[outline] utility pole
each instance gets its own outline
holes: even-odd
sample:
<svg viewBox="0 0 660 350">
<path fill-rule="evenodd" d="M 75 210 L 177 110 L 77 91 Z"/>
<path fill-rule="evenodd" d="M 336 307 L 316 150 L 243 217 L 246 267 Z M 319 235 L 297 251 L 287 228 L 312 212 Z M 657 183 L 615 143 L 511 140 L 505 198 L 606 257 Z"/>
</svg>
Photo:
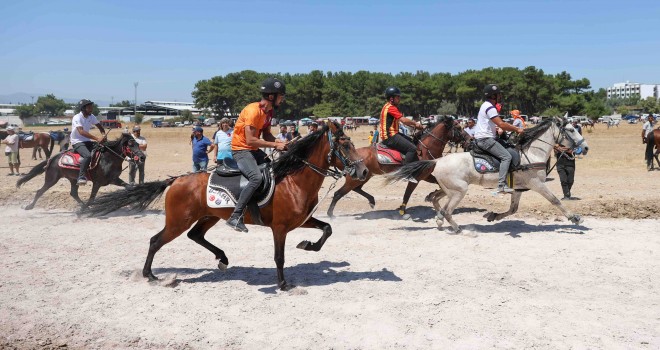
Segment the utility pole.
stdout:
<svg viewBox="0 0 660 350">
<path fill-rule="evenodd" d="M 139 82 L 134 82 L 135 92 L 134 109 L 134 118 L 137 112 L 137 89 Z"/>
<path fill-rule="evenodd" d="M 111 105 L 115 104 L 114 103 L 114 96 L 111 96 Z"/>
<path fill-rule="evenodd" d="M 34 105 L 34 96 L 31 96 L 32 101 L 32 105 Z"/>
</svg>

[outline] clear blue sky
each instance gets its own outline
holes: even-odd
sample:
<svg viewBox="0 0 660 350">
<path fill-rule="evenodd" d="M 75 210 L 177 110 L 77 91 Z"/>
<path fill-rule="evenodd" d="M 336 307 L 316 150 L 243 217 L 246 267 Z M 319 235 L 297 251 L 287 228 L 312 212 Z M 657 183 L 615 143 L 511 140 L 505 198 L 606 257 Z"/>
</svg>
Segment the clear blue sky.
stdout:
<svg viewBox="0 0 660 350">
<path fill-rule="evenodd" d="M 192 101 L 191 93 L 197 80 L 248 69 L 264 72 L 306 73 L 315 69 L 326 71 L 414 72 L 418 70 L 453 73 L 487 67 L 522 67 L 533 65 L 553 74 L 566 70 L 575 78 L 589 77 L 595 89 L 626 80 L 660 84 L 660 1 L 388 1 L 242 1 L 109 1 L 0 1 L 0 47 L 0 95 L 22 92 L 39 94 L 53 92 L 59 97 L 113 100 L 133 99 L 133 82 L 139 81 L 138 100 L 169 100 Z"/>
</svg>

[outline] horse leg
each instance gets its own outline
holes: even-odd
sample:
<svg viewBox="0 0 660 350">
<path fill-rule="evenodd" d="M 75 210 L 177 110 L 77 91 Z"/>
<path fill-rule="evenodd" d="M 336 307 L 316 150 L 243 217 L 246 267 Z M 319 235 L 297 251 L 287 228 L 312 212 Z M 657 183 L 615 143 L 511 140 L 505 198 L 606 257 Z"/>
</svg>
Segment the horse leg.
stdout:
<svg viewBox="0 0 660 350">
<path fill-rule="evenodd" d="M 228 259 L 223 251 L 205 239 L 205 233 L 221 219 L 219 217 L 206 216 L 201 218 L 193 228 L 188 231 L 187 236 L 192 240 L 205 248 L 214 254 L 216 260 L 219 260 L 218 269 L 225 270 L 228 264 Z"/>
<path fill-rule="evenodd" d="M 325 242 L 332 234 L 332 229 L 329 224 L 312 217 L 305 222 L 301 227 L 306 228 L 314 228 L 321 229 L 323 233 L 321 237 L 317 242 L 313 243 L 307 240 L 300 242 L 297 246 L 297 248 L 309 251 L 314 251 L 318 252 L 323 246 Z"/>
<path fill-rule="evenodd" d="M 519 203 L 523 191 L 516 191 L 511 194 L 511 201 L 509 210 L 507 212 L 499 213 L 489 212 L 482 217 L 487 218 L 487 222 L 498 221 L 504 218 L 517 212 Z"/>
<path fill-rule="evenodd" d="M 118 176 L 116 179 L 112 180 L 111 184 L 113 184 L 117 186 L 125 187 L 129 185 L 128 183 L 127 183 Z"/>
<path fill-rule="evenodd" d="M 559 199 L 549 190 L 545 184 L 539 181 L 531 181 L 526 184 L 530 189 L 540 194 L 556 207 L 572 222 L 577 225 L 582 223 L 583 219 L 578 215 L 573 213 L 564 207 Z"/>
<path fill-rule="evenodd" d="M 287 232 L 285 228 L 272 228 L 273 232 L 274 242 L 274 259 L 276 264 L 277 270 L 278 286 L 282 291 L 286 291 L 296 287 L 294 285 L 290 285 L 286 282 L 283 271 L 283 268 L 285 260 L 285 245 Z"/>
<path fill-rule="evenodd" d="M 411 217 L 408 215 L 406 215 L 406 209 L 407 203 L 416 187 L 417 187 L 418 183 L 412 182 L 408 182 L 406 189 L 404 194 L 403 201 L 398 210 L 399 214 L 402 216 L 407 216 L 403 219 L 408 219 Z"/>
<path fill-rule="evenodd" d="M 83 212 L 93 201 L 97 194 L 99 189 L 101 186 L 93 182 L 93 184 L 90 196 L 87 202 L 81 205 L 81 212 Z"/>
<path fill-rule="evenodd" d="M 442 215 L 442 211 L 440 205 L 440 200 L 447 194 L 441 189 L 439 189 L 430 193 L 425 197 L 425 201 L 432 202 L 433 206 L 436 211 L 436 224 L 438 225 L 438 229 L 441 229 L 444 222 L 444 216 Z"/>
<path fill-rule="evenodd" d="M 453 219 L 452 214 L 456 207 L 464 197 L 467 191 L 459 191 L 453 190 L 447 194 L 448 200 L 443 209 L 441 213 L 444 217 L 447 220 L 454 230 L 454 234 L 457 234 L 461 232 L 461 228 L 458 225 Z"/>
<path fill-rule="evenodd" d="M 31 203 L 25 207 L 25 210 L 29 210 L 33 209 L 37 201 L 47 190 L 53 186 L 59 181 L 60 177 L 58 169 L 53 170 L 49 173 L 47 168 L 46 172 L 44 185 L 37 191 L 35 197 Z"/>
<path fill-rule="evenodd" d="M 34 146 L 36 147 L 33 147 L 32 160 L 37 160 L 36 156 L 37 152 L 38 149 L 39 151 L 39 147 L 38 146 Z M 39 153 L 40 157 L 41 159 L 41 153 Z"/>
<path fill-rule="evenodd" d="M 361 195 L 368 200 L 370 207 L 372 210 L 375 206 L 375 201 L 374 197 L 362 189 L 363 184 L 352 190 L 355 192 Z"/>
<path fill-rule="evenodd" d="M 193 223 L 188 220 L 179 218 L 174 219 L 174 213 L 169 216 L 166 215 L 166 225 L 160 232 L 151 238 L 147 257 L 142 271 L 143 277 L 148 278 L 149 281 L 153 281 L 159 279 L 153 275 L 151 267 L 152 267 L 153 259 L 156 253 L 165 245 L 183 233 Z"/>
<path fill-rule="evenodd" d="M 329 217 L 333 218 L 335 214 L 333 214 L 336 203 L 344 196 L 349 192 L 355 188 L 358 183 L 357 180 L 353 180 L 350 176 L 345 177 L 345 182 L 343 186 L 334 193 L 332 201 L 328 209 L 327 214 Z"/>
<path fill-rule="evenodd" d="M 77 180 L 75 179 L 69 179 L 69 180 L 71 184 L 70 194 L 78 204 L 83 205 L 83 201 L 79 198 L 78 191 L 79 187 L 77 184 Z"/>
</svg>

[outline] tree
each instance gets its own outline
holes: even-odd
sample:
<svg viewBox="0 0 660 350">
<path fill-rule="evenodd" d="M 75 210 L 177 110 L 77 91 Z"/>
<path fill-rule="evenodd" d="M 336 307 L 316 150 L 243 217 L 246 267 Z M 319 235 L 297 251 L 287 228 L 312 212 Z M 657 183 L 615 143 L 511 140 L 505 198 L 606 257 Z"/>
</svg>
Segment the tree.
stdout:
<svg viewBox="0 0 660 350">
<path fill-rule="evenodd" d="M 193 116 L 191 111 L 189 110 L 183 110 L 181 113 L 181 119 L 185 121 L 193 121 Z"/>
<path fill-rule="evenodd" d="M 133 103 L 131 101 L 127 100 L 121 100 L 123 101 L 114 104 L 110 104 L 110 107 L 132 107 L 133 105 Z"/>
<path fill-rule="evenodd" d="M 16 112 L 18 113 L 20 119 L 23 120 L 27 118 L 31 117 L 35 115 L 35 109 L 33 105 L 21 105 L 16 108 Z"/>
<path fill-rule="evenodd" d="M 437 110 L 437 113 L 441 115 L 455 115 L 457 112 L 456 104 L 452 102 L 446 101 L 442 101 L 440 106 Z"/>
<path fill-rule="evenodd" d="M 40 96 L 37 101 L 35 105 L 36 113 L 41 113 L 45 114 L 49 117 L 53 117 L 58 115 L 62 115 L 69 106 L 61 99 L 56 98 L 53 94 L 48 94 L 45 96 Z"/>
<path fill-rule="evenodd" d="M 136 125 L 142 124 L 142 123 L 144 119 L 144 115 L 141 113 L 136 113 L 134 119 L 135 124 L 138 124 Z"/>
<path fill-rule="evenodd" d="M 651 96 L 650 96 L 645 99 L 640 101 L 638 105 L 642 110 L 643 112 L 648 113 L 656 113 L 660 112 L 660 105 L 655 97 Z"/>
</svg>

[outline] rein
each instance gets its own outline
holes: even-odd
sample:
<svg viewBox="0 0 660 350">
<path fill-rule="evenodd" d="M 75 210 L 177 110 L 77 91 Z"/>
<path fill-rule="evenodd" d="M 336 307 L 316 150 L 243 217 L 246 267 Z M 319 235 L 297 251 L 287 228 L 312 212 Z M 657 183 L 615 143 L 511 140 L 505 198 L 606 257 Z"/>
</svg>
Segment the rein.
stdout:
<svg viewBox="0 0 660 350">
<path fill-rule="evenodd" d="M 451 140 L 447 139 L 448 136 L 446 134 L 444 137 L 440 138 L 434 135 L 430 130 L 427 129 L 423 131 L 422 136 L 428 135 L 429 136 L 441 143 L 445 143 L 445 144 Z M 428 146 L 427 146 L 423 143 L 421 137 L 418 143 L 420 145 L 428 152 L 429 156 L 433 159 L 437 159 L 431 152 L 431 151 Z M 456 131 L 454 130 L 455 126 L 452 126 L 452 132 Z"/>
</svg>

